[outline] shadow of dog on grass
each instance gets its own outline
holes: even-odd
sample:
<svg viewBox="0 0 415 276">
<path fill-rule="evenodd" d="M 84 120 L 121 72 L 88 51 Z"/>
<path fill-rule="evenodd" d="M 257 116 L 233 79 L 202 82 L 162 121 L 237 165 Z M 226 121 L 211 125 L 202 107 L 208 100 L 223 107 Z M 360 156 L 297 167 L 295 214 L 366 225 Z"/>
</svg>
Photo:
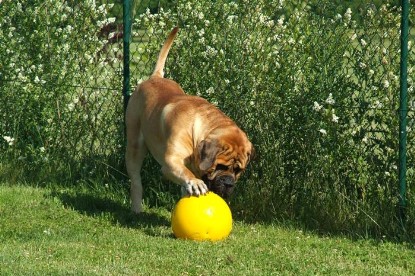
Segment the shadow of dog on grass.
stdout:
<svg viewBox="0 0 415 276">
<path fill-rule="evenodd" d="M 129 204 L 124 204 L 113 199 L 104 196 L 100 197 L 95 195 L 88 194 L 87 192 L 76 191 L 68 189 L 69 190 L 53 191 L 50 195 L 51 197 L 59 200 L 65 208 L 70 209 L 87 216 L 108 221 L 114 225 L 129 228 L 139 229 L 151 236 L 172 236 L 170 228 L 170 214 L 167 212 L 159 212 L 155 210 L 150 210 L 147 212 L 143 212 L 139 217 L 131 212 Z"/>
</svg>

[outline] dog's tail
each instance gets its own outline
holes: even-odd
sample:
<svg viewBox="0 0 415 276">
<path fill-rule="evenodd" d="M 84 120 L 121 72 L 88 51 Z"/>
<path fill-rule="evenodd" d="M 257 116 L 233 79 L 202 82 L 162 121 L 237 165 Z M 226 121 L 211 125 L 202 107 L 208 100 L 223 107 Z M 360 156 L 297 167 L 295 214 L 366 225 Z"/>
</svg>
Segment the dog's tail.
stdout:
<svg viewBox="0 0 415 276">
<path fill-rule="evenodd" d="M 171 32 L 165 42 L 159 54 L 159 56 L 156 64 L 155 69 L 153 72 L 152 77 L 155 76 L 163 78 L 164 76 L 164 68 L 166 60 L 167 57 L 172 44 L 176 36 L 179 29 L 178 27 L 175 27 Z"/>
</svg>

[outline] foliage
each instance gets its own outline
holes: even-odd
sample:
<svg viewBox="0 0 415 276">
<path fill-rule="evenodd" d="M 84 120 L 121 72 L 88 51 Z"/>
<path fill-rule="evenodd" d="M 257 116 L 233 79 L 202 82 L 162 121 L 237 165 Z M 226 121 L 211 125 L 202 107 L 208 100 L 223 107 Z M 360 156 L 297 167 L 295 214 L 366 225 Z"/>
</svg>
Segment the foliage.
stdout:
<svg viewBox="0 0 415 276">
<path fill-rule="evenodd" d="M 100 36 L 100 29 L 116 20 L 107 16 L 108 5 L 97 6 L 94 1 L 36 1 L 2 1 L 0 12 L 0 37 L 5 38 L 0 41 L 0 107 L 0 148 L 5 158 L 12 160 L 10 169 L 16 172 L 18 168 L 29 173 L 30 177 L 41 175 L 48 178 L 55 176 L 64 179 L 71 179 L 85 175 L 104 172 L 94 172 L 97 162 L 107 163 L 110 158 L 118 158 L 122 138 L 120 130 L 122 122 L 121 100 L 118 92 L 121 82 L 119 67 L 119 47 L 108 47 L 108 38 Z"/>
<path fill-rule="evenodd" d="M 161 42 L 172 26 L 180 22 L 182 27 L 167 64 L 170 76 L 181 84 L 187 92 L 203 96 L 219 106 L 245 129 L 256 146 L 260 156 L 241 183 L 233 203 L 242 217 L 249 219 L 297 219 L 309 226 L 321 230 L 352 231 L 356 229 L 379 235 L 389 235 L 399 231 L 395 215 L 398 194 L 397 177 L 398 119 L 395 112 L 398 108 L 399 72 L 399 10 L 386 4 L 378 9 L 370 6 L 355 16 L 350 8 L 342 14 L 318 16 L 311 7 L 300 1 L 273 1 L 178 1 L 177 12 L 161 9 L 158 14 L 144 13 L 137 18 L 136 28 L 146 29 L 151 35 L 161 39 L 148 42 L 143 52 L 155 59 Z M 321 6 L 332 12 L 330 2 L 319 2 Z M 409 193 L 411 202 L 415 195 Z M 357 22 L 354 17 L 362 19 Z"/>
</svg>

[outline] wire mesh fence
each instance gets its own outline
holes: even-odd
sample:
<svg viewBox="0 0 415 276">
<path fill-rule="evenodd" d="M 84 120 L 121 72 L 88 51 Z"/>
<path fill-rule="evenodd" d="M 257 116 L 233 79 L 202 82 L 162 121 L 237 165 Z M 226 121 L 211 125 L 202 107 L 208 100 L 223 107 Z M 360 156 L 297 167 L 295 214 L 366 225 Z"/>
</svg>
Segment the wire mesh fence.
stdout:
<svg viewBox="0 0 415 276">
<path fill-rule="evenodd" d="M 351 231 L 358 229 L 382 236 L 398 232 L 396 209 L 399 197 L 398 175 L 399 115 L 400 5 L 391 1 L 385 4 L 378 1 L 255 1 L 131 1 L 132 32 L 130 46 L 130 90 L 151 74 L 159 50 L 167 34 L 176 24 L 181 27 L 166 64 L 166 76 L 179 82 L 187 93 L 202 96 L 218 106 L 245 130 L 255 145 L 259 156 L 241 180 L 232 202 L 236 217 L 276 221 L 286 219 L 293 219 L 319 230 Z M 102 1 L 60 2 L 49 0 L 27 4 L 22 1 L 4 1 L 0 4 L 1 32 L 0 55 L 2 61 L 0 69 L 1 133 L 0 146 L 7 160 L 15 160 L 13 170 L 20 165 L 42 171 L 47 176 L 54 174 L 69 179 L 100 175 L 125 178 L 123 166 L 122 51 L 123 30 L 121 2 Z M 408 147 L 407 197 L 409 206 L 413 203 L 414 117 L 413 76 L 415 49 L 412 44 L 414 32 L 410 24 L 408 67 Z M 145 166 L 143 179 L 148 182 L 159 182 L 159 167 L 154 163 Z M 409 207 L 407 231 L 415 231 L 414 211 Z M 161 184 L 158 196 L 170 188 Z"/>
<path fill-rule="evenodd" d="M 122 76 L 122 40 L 118 15 L 112 14 L 114 6 L 107 1 L 51 1 L 1 1 L 0 6 L 0 58 L 1 62 L 0 67 L 1 143 L 2 159 L 13 161 L 13 166 L 7 170 L 13 175 L 20 170 L 28 172 L 29 178 L 36 175 L 48 178 L 58 175 L 58 179 L 78 179 L 84 176 L 109 172 L 107 165 L 112 168 L 122 158 L 120 152 L 123 142 L 121 129 L 123 124 L 120 91 Z"/>
<path fill-rule="evenodd" d="M 182 29 L 167 62 L 168 76 L 178 81 L 188 93 L 200 95 L 216 104 L 239 123 L 248 133 L 260 152 L 260 159 L 248 173 L 234 205 L 240 204 L 241 213 L 251 212 L 250 217 L 297 218 L 320 229 L 332 226 L 328 221 L 337 221 L 337 228 L 347 228 L 351 225 L 365 224 L 377 233 L 388 232 L 390 221 L 397 220 L 396 209 L 399 198 L 399 186 L 398 182 L 400 33 L 401 11 L 398 3 L 363 2 L 353 7 L 332 2 L 274 1 L 263 2 L 231 1 L 177 1 L 174 5 L 158 7 L 157 11 L 149 9 L 135 15 L 132 59 L 139 65 L 133 71 L 133 83 L 149 75 L 161 44 L 172 26 L 179 24 Z M 414 65 L 413 30 L 411 26 L 409 50 L 409 84 L 408 165 L 413 159 L 413 69 Z M 407 174 L 409 202 L 413 202 L 413 167 L 409 165 Z M 139 6 L 144 7 L 152 2 L 140 1 Z"/>
</svg>

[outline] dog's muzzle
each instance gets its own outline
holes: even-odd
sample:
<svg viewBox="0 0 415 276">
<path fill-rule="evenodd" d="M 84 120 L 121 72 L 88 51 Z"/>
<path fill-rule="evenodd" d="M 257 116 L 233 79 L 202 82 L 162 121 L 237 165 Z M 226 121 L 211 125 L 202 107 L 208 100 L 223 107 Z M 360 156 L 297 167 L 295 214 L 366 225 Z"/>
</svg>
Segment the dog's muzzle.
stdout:
<svg viewBox="0 0 415 276">
<path fill-rule="evenodd" d="M 225 174 L 226 175 L 221 175 L 211 180 L 210 181 L 207 177 L 203 177 L 204 182 L 205 182 L 209 189 L 211 191 L 217 194 L 226 200 L 230 198 L 229 197 L 232 193 L 234 189 L 235 185 L 235 179 L 233 175 L 229 175 Z"/>
</svg>

